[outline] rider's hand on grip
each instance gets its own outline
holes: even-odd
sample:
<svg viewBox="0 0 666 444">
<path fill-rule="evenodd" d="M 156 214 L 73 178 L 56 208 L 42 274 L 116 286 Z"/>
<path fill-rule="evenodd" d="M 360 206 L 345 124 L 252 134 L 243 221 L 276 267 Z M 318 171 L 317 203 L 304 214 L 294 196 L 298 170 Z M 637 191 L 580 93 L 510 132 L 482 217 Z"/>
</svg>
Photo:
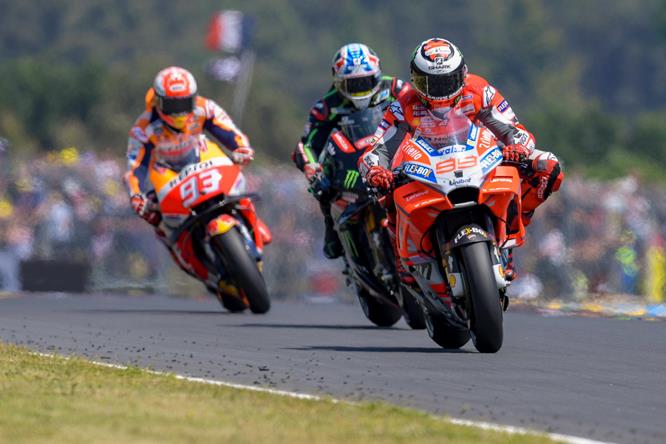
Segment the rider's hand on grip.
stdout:
<svg viewBox="0 0 666 444">
<path fill-rule="evenodd" d="M 319 199 L 324 196 L 327 195 L 330 190 L 330 181 L 327 176 L 324 175 L 323 171 L 319 171 L 319 172 L 315 174 L 309 179 L 310 185 L 309 191 L 313 194 L 315 198 Z"/>
<path fill-rule="evenodd" d="M 137 193 L 130 197 L 130 203 L 134 211 L 145 220 L 152 225 L 157 226 L 161 220 L 161 215 L 158 209 L 154 194 L 151 196 L 141 193 Z"/>
<path fill-rule="evenodd" d="M 306 177 L 306 178 L 310 183 L 318 174 L 322 173 L 323 169 L 320 163 L 314 162 L 309 162 L 311 163 L 307 163 L 304 167 L 304 173 Z"/>
<path fill-rule="evenodd" d="M 394 180 L 393 173 L 389 170 L 381 166 L 372 166 L 366 175 L 366 180 L 369 186 L 382 190 L 386 191 L 391 189 Z"/>
<path fill-rule="evenodd" d="M 254 158 L 254 150 L 250 147 L 240 147 L 232 152 L 232 159 L 234 163 L 242 165 L 246 165 L 250 163 Z"/>
<path fill-rule="evenodd" d="M 510 145 L 506 145 L 503 149 L 503 154 L 504 162 L 510 164 L 514 165 L 521 168 L 527 168 L 530 164 L 529 157 L 531 153 L 529 149 L 523 145 L 519 144 L 512 144 Z"/>
</svg>

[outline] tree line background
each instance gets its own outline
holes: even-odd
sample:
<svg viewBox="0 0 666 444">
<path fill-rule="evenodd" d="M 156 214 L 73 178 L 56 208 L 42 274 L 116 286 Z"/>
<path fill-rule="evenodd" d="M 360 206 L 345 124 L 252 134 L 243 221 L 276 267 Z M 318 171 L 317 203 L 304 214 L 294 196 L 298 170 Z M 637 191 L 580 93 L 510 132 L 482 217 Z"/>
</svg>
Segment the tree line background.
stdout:
<svg viewBox="0 0 666 444">
<path fill-rule="evenodd" d="M 466 1 L 339 0 L 334 3 L 291 0 L 250 0 L 167 2 L 156 0 L 34 0 L 27 2 L 0 0 L 0 136 L 11 140 L 11 155 L 18 160 L 38 151 L 74 146 L 125 155 L 127 130 L 143 108 L 143 97 L 158 69 L 174 63 L 191 69 L 199 80 L 201 93 L 229 108 L 231 95 L 229 87 L 205 78 L 204 65 L 214 55 L 203 46 L 209 19 L 217 9 L 239 9 L 255 17 L 254 49 L 258 55 L 253 82 L 242 125 L 264 162 L 286 161 L 301 132 L 310 106 L 330 86 L 330 59 L 342 44 L 358 41 L 368 44 L 381 56 L 384 72 L 408 79 L 410 53 L 419 42 L 434 35 L 449 38 L 461 48 L 471 71 L 489 79 L 510 101 L 519 118 L 535 133 L 540 147 L 556 152 L 568 167 L 588 174 L 609 177 L 631 172 L 649 179 L 660 179 L 666 163 L 666 0 L 603 1 L 546 0 Z"/>
</svg>

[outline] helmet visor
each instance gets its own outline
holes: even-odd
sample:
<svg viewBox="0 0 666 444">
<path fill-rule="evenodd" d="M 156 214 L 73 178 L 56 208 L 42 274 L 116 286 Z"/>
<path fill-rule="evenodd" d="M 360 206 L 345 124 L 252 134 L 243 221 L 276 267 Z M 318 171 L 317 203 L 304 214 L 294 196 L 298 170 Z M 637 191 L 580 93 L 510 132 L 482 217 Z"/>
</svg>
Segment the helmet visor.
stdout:
<svg viewBox="0 0 666 444">
<path fill-rule="evenodd" d="M 188 97 L 171 98 L 159 97 L 158 100 L 158 104 L 160 109 L 165 115 L 169 115 L 189 113 L 193 112 L 194 106 L 194 96 Z"/>
<path fill-rule="evenodd" d="M 371 76 L 354 77 L 341 80 L 338 84 L 338 89 L 344 94 L 350 97 L 360 98 L 372 94 L 379 83 L 379 77 L 376 75 L 369 75 Z"/>
<path fill-rule="evenodd" d="M 462 69 L 458 69 L 450 74 L 440 75 L 431 75 L 414 72 L 412 74 L 412 82 L 415 88 L 427 97 L 434 99 L 448 99 L 462 87 L 464 79 L 464 74 Z"/>
</svg>

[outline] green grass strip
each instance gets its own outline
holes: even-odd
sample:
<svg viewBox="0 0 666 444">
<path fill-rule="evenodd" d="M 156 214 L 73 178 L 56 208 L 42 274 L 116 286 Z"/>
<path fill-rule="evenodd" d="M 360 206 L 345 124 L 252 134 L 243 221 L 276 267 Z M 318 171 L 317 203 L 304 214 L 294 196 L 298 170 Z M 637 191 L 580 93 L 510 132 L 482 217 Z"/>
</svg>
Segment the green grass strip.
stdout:
<svg viewBox="0 0 666 444">
<path fill-rule="evenodd" d="M 306 400 L 181 380 L 172 375 L 159 375 L 138 368 L 118 369 L 101 366 L 81 359 L 37 355 L 23 348 L 0 343 L 0 442 L 15 443 L 47 442 L 52 443 L 94 442 L 99 443 L 139 442 L 144 443 L 192 442 L 267 443 L 452 443 L 526 443 L 548 442 L 546 437 L 508 434 L 455 425 L 426 413 L 382 403 L 338 403 L 328 400 Z"/>
</svg>

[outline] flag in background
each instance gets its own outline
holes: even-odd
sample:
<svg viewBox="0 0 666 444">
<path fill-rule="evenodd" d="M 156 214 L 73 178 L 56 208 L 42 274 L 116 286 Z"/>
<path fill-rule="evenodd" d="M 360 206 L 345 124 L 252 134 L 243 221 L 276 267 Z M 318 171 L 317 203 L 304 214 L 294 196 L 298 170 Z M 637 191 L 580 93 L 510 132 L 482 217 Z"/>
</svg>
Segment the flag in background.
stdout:
<svg viewBox="0 0 666 444">
<path fill-rule="evenodd" d="M 206 46 L 210 49 L 216 51 L 222 51 L 234 53 L 240 52 L 250 45 L 253 28 L 253 21 L 251 17 L 239 11 L 233 10 L 225 10 L 215 14 L 211 20 L 206 38 Z"/>
</svg>

